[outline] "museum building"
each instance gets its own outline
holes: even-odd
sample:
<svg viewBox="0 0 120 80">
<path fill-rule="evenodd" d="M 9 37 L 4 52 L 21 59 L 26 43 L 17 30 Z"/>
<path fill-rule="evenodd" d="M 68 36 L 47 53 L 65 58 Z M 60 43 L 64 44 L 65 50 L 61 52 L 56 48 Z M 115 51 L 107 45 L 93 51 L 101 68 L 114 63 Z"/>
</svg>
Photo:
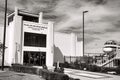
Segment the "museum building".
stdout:
<svg viewBox="0 0 120 80">
<path fill-rule="evenodd" d="M 43 22 L 43 13 L 41 12 L 40 11 L 39 15 L 33 14 L 19 10 L 18 8 L 15 8 L 15 12 L 8 15 L 8 25 L 7 40 L 6 38 L 8 48 L 6 53 L 5 56 L 5 60 L 8 65 L 10 65 L 14 63 L 21 64 L 27 64 L 39 66 L 45 65 L 49 66 L 53 66 L 54 49 L 53 44 L 54 44 L 53 35 L 53 22 L 49 21 L 46 23 Z"/>
</svg>

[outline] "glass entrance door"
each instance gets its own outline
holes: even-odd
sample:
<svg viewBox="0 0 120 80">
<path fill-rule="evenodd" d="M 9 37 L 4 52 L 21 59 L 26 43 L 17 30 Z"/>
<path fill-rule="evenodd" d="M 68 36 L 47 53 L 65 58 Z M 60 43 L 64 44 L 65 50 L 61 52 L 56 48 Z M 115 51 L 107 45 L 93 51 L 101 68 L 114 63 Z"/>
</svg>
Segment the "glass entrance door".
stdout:
<svg viewBox="0 0 120 80">
<path fill-rule="evenodd" d="M 23 62 L 24 64 L 33 65 L 41 66 L 46 64 L 46 52 L 38 52 L 28 51 L 24 51 L 24 55 Z"/>
</svg>

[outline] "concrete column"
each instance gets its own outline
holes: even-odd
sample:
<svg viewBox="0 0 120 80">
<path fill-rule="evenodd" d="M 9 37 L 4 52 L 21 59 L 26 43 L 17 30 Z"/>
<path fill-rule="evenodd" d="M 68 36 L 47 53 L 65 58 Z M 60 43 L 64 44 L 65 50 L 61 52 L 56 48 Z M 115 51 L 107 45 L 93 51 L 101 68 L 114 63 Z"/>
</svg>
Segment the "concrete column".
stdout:
<svg viewBox="0 0 120 80">
<path fill-rule="evenodd" d="M 15 21 L 15 15 L 14 18 L 13 22 L 10 23 L 8 27 L 9 27 L 9 35 L 8 48 L 8 55 L 7 53 L 8 57 L 7 62 L 10 66 L 13 62 L 14 64 L 14 55 L 15 51 L 14 53 L 15 47 L 14 41 L 15 42 L 14 38 L 15 24 L 14 25 Z"/>
<path fill-rule="evenodd" d="M 48 22 L 48 27 L 47 40 L 47 47 L 46 60 L 46 65 L 52 67 L 53 65 L 53 60 L 54 56 L 53 58 L 54 54 L 54 38 L 53 40 L 54 36 L 53 23 L 54 22 Z"/>
<path fill-rule="evenodd" d="M 19 15 L 18 14 L 18 7 L 15 7 L 15 16 Z"/>
<path fill-rule="evenodd" d="M 42 23 L 43 16 L 43 12 L 40 12 L 39 15 L 39 23 Z"/>
</svg>

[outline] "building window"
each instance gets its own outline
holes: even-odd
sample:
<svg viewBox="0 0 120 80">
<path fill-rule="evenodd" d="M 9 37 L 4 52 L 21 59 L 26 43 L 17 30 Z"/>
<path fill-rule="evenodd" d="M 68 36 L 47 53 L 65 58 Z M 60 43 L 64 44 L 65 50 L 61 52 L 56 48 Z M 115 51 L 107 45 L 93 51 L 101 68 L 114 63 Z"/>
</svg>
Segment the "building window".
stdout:
<svg viewBox="0 0 120 80">
<path fill-rule="evenodd" d="M 40 52 L 28 51 L 24 51 L 23 62 L 23 63 L 27 65 L 27 64 L 30 65 L 34 65 L 41 66 L 46 64 L 46 52 Z"/>
<path fill-rule="evenodd" d="M 26 21 L 37 22 L 38 22 L 38 17 L 28 16 L 29 15 L 18 14 L 23 17 L 21 18 Z"/>
<path fill-rule="evenodd" d="M 8 26 L 9 24 L 9 23 L 13 21 L 14 15 L 15 14 L 11 15 L 12 16 L 8 17 Z"/>
<path fill-rule="evenodd" d="M 37 47 L 46 47 L 46 34 L 41 34 L 33 33 L 25 32 L 24 35 L 24 46 L 28 46 Z"/>
</svg>

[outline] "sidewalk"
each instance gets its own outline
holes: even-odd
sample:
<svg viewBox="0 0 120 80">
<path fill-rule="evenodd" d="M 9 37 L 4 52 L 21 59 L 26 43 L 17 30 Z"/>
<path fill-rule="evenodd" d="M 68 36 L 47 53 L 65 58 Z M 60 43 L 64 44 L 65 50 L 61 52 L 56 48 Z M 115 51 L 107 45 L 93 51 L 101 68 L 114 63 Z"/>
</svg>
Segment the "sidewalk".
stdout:
<svg viewBox="0 0 120 80">
<path fill-rule="evenodd" d="M 24 73 L 20 73 L 9 71 L 1 71 L 0 69 L 0 80 L 46 80 L 37 75 Z"/>
</svg>

